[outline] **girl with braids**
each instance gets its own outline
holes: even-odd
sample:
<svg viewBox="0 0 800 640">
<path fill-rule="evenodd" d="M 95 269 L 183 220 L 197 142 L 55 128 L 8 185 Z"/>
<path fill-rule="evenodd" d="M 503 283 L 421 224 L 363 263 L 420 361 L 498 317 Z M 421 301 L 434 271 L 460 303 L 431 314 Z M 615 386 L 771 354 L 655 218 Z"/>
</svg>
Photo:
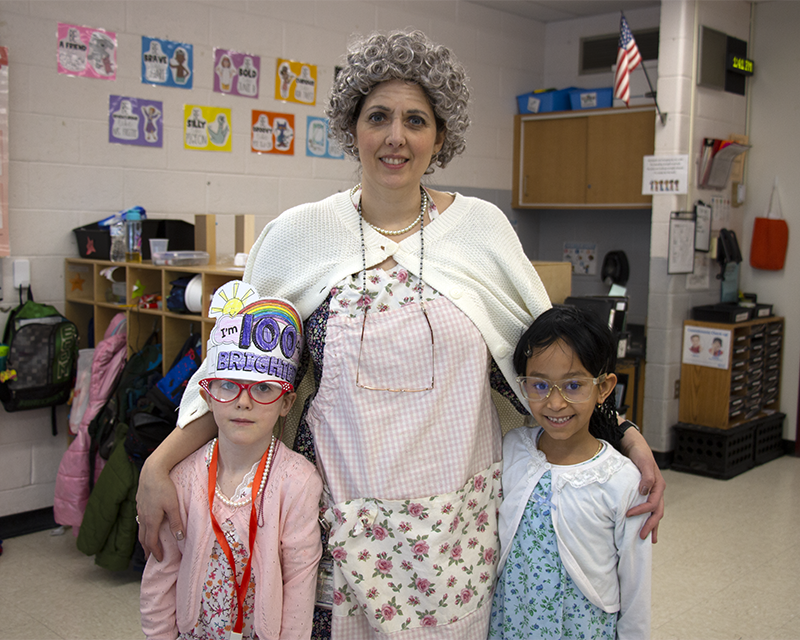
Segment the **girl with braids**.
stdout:
<svg viewBox="0 0 800 640">
<path fill-rule="evenodd" d="M 627 518 L 626 513 L 645 499 L 639 493 L 640 474 L 635 466 L 600 437 L 615 432 L 617 421 L 612 392 L 615 386 L 616 343 L 608 327 L 594 314 L 571 307 L 556 307 L 540 315 L 523 335 L 513 356 L 520 389 L 540 427 L 511 430 L 503 442 L 503 488 L 505 497 L 500 510 L 499 530 L 501 543 L 498 584 L 493 599 L 490 638 L 569 637 L 640 639 L 650 638 L 650 595 L 651 543 L 638 537 L 642 516 Z"/>
</svg>

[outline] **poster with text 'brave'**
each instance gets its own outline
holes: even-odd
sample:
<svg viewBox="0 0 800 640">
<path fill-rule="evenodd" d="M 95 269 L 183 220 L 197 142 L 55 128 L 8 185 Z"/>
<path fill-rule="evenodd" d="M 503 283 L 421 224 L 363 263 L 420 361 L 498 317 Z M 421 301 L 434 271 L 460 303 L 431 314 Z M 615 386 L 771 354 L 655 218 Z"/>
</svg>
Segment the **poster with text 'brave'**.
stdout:
<svg viewBox="0 0 800 640">
<path fill-rule="evenodd" d="M 231 115 L 231 109 L 207 106 L 193 105 L 184 105 L 184 147 L 187 149 L 230 152 L 232 148 Z"/>
<path fill-rule="evenodd" d="M 193 81 L 193 46 L 189 44 L 142 36 L 142 46 L 141 77 L 142 83 L 188 89 L 192 89 Z"/>
<path fill-rule="evenodd" d="M 163 124 L 162 120 L 163 106 L 161 101 L 146 100 L 125 96 L 111 95 L 109 99 L 109 142 L 114 143 L 153 147 L 163 147 Z"/>
<path fill-rule="evenodd" d="M 214 92 L 254 98 L 258 98 L 260 71 L 260 56 L 236 52 L 231 50 L 214 48 Z"/>
<path fill-rule="evenodd" d="M 62 23 L 58 23 L 57 32 L 57 61 L 58 73 L 69 75 L 112 80 L 116 79 L 117 64 L 116 59 L 117 44 L 116 33 L 103 30 Z"/>
<path fill-rule="evenodd" d="M 317 71 L 316 65 L 278 58 L 275 83 L 275 99 L 303 104 L 314 105 L 316 101 Z"/>
</svg>

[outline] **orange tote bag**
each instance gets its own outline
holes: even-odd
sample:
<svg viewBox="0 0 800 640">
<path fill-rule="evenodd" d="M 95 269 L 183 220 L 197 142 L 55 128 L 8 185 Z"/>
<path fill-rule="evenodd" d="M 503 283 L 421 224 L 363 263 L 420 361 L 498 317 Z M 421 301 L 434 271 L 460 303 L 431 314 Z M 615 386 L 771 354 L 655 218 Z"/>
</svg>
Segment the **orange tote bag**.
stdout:
<svg viewBox="0 0 800 640">
<path fill-rule="evenodd" d="M 757 269 L 778 271 L 784 268 L 786 253 L 788 245 L 788 226 L 782 215 L 777 186 L 778 181 L 776 177 L 772 190 L 767 217 L 756 217 L 754 223 L 750 254 L 750 265 Z"/>
</svg>

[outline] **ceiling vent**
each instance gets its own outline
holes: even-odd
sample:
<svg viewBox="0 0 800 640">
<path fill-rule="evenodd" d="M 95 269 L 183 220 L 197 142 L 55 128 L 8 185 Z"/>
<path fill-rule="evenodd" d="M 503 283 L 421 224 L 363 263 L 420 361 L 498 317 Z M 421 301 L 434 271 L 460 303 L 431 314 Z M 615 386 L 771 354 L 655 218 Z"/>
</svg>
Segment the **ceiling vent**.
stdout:
<svg viewBox="0 0 800 640">
<path fill-rule="evenodd" d="M 619 34 L 597 36 L 582 38 L 580 44 L 580 75 L 612 72 L 612 66 L 616 64 L 619 39 Z M 644 61 L 658 60 L 659 36 L 659 28 L 635 31 L 633 33 L 637 46 Z"/>
</svg>

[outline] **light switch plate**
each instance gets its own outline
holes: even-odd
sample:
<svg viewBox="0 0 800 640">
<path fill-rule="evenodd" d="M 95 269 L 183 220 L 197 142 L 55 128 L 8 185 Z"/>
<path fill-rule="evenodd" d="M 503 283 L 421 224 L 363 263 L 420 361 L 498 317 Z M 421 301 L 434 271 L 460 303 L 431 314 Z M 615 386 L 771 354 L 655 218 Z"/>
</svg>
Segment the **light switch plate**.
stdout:
<svg viewBox="0 0 800 640">
<path fill-rule="evenodd" d="M 30 286 L 30 262 L 26 259 L 20 259 L 18 260 L 14 260 L 12 269 L 13 273 L 13 284 L 15 288 L 23 287 L 24 288 Z"/>
</svg>

